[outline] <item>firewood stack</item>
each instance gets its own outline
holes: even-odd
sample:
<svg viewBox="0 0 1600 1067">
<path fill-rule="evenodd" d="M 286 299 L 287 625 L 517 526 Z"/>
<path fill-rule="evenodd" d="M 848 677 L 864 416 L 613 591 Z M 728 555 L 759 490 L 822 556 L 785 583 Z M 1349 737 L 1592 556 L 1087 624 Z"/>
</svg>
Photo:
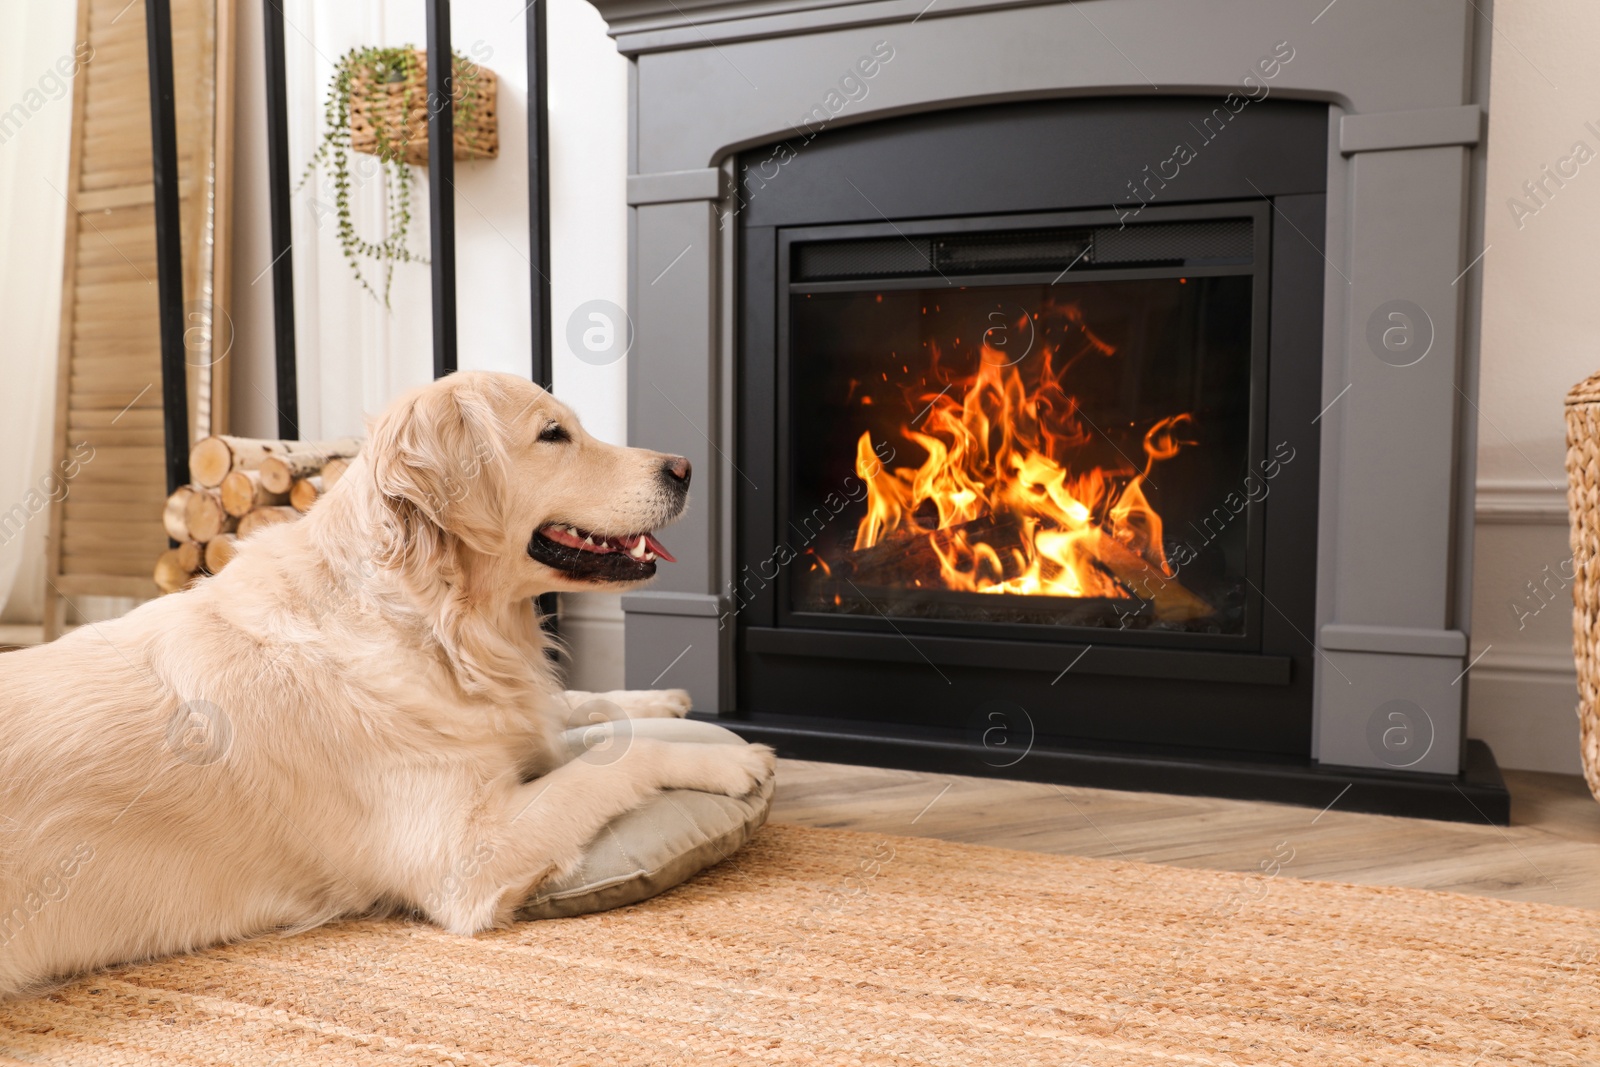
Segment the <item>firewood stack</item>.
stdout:
<svg viewBox="0 0 1600 1067">
<path fill-rule="evenodd" d="M 204 574 L 217 574 L 233 557 L 237 541 L 266 526 L 297 519 L 336 484 L 361 446 L 360 438 L 343 438 L 327 441 L 285 441 L 211 435 L 195 444 L 189 455 L 191 484 L 180 488 L 168 498 L 164 512 L 164 527 L 177 546 L 159 555 L 152 577 L 164 593 L 182 589 Z"/>
</svg>

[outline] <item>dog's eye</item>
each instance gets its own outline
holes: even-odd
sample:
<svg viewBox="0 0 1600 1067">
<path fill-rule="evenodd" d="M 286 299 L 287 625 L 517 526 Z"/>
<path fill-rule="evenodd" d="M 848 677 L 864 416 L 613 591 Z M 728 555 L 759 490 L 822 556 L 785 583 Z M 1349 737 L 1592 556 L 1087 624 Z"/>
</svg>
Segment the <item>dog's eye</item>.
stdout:
<svg viewBox="0 0 1600 1067">
<path fill-rule="evenodd" d="M 545 427 L 537 439 L 542 442 L 569 442 L 571 438 L 569 433 L 559 423 L 553 423 Z"/>
</svg>

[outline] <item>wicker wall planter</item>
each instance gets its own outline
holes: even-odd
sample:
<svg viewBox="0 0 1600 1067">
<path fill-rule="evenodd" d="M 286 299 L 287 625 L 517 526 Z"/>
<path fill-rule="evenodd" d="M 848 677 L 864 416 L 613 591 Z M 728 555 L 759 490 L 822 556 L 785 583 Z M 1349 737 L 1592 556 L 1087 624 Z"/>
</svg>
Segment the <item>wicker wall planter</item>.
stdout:
<svg viewBox="0 0 1600 1067">
<path fill-rule="evenodd" d="M 1568 498 L 1574 574 L 1574 647 L 1578 677 L 1581 756 L 1588 785 L 1595 797 L 1600 800 L 1600 373 L 1575 386 L 1566 397 Z"/>
<path fill-rule="evenodd" d="M 349 101 L 350 147 L 357 152 L 379 156 L 379 125 L 387 134 L 388 144 L 399 147 L 398 157 L 406 163 L 427 167 L 429 147 L 428 126 L 427 54 L 414 49 L 407 76 L 375 86 L 369 72 L 361 69 L 355 76 Z M 454 63 L 454 157 L 458 160 L 495 158 L 498 154 L 497 77 L 491 70 L 457 57 Z"/>
</svg>

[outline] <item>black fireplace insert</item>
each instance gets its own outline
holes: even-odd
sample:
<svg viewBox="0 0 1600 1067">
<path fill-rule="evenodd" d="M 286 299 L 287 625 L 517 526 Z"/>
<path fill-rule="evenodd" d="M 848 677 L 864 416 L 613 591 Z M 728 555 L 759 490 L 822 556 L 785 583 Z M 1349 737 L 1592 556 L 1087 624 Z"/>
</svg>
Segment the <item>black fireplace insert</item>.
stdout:
<svg viewBox="0 0 1600 1067">
<path fill-rule="evenodd" d="M 1253 344 L 1258 282 L 1254 238 L 1265 218 L 1249 206 L 1245 217 L 1198 223 L 1068 227 L 1060 220 L 987 220 L 1001 229 L 915 238 L 818 239 L 818 231 L 783 235 L 790 250 L 789 327 L 779 344 L 780 476 L 790 489 L 779 523 L 804 542 L 785 606 L 793 622 L 850 627 L 860 615 L 938 622 L 930 631 L 960 635 L 974 625 L 1026 639 L 1029 627 L 1072 628 L 1244 638 L 1252 557 L 1250 497 L 1270 491 L 1269 469 L 1252 471 L 1252 364 L 1266 346 Z M 905 233 L 935 230 L 949 223 L 921 223 Z"/>
<path fill-rule="evenodd" d="M 1309 757 L 1315 585 L 1326 108 L 1278 101 L 1258 102 L 1170 178 L 1171 141 L 1204 136 L 1188 124 L 1210 101 L 1055 101 L 976 108 L 829 132 L 795 149 L 780 174 L 749 188 L 738 218 L 741 271 L 737 373 L 737 579 L 727 591 L 736 632 L 738 709 L 747 719 L 802 719 L 988 742 L 1002 722 L 1008 743 L 1122 751 Z"/>
</svg>

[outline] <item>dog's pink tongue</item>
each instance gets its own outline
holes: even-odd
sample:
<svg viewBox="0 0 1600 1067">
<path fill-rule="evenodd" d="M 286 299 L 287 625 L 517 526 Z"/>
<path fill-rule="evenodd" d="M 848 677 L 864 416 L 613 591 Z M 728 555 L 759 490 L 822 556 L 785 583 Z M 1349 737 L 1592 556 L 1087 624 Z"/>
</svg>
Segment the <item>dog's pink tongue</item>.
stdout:
<svg viewBox="0 0 1600 1067">
<path fill-rule="evenodd" d="M 668 562 L 678 562 L 675 558 L 662 544 L 653 534 L 647 533 L 644 536 L 650 551 L 660 558 Z"/>
</svg>

